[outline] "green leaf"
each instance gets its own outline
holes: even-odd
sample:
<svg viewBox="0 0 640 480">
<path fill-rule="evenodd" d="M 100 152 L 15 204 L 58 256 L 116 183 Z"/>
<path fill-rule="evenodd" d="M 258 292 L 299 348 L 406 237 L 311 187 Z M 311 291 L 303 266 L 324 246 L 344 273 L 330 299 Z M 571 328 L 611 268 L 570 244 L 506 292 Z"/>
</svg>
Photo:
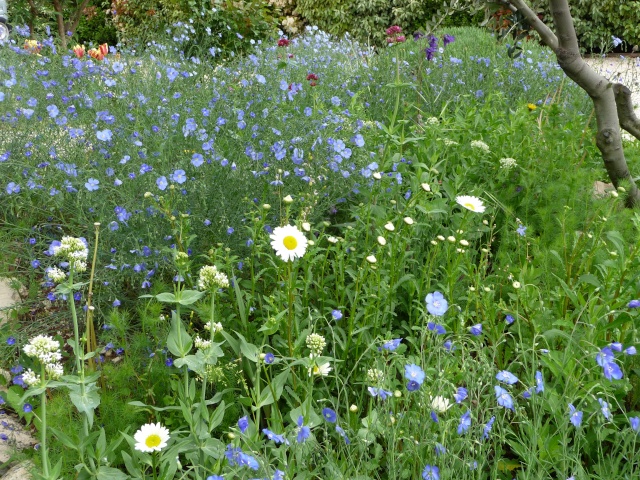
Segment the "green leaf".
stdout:
<svg viewBox="0 0 640 480">
<path fill-rule="evenodd" d="M 52 427 L 49 427 L 50 430 L 54 435 L 62 444 L 68 448 L 75 450 L 78 448 L 71 438 L 61 431 Z"/>
<path fill-rule="evenodd" d="M 87 384 L 84 389 L 84 393 L 82 393 L 80 386 L 73 385 L 69 385 L 70 393 L 70 399 L 78 411 L 86 414 L 89 421 L 89 425 L 92 426 L 94 410 L 100 405 L 100 398 L 96 384 Z"/>
<path fill-rule="evenodd" d="M 201 373 L 205 364 L 203 352 L 199 350 L 195 355 L 188 355 L 184 357 L 175 360 L 174 364 L 177 368 L 181 368 L 182 366 L 187 365 L 190 370 Z"/>
<path fill-rule="evenodd" d="M 168 292 L 164 292 L 155 296 L 156 300 L 160 302 L 167 303 L 177 303 L 176 296 L 173 294 Z"/>
<path fill-rule="evenodd" d="M 182 305 L 189 305 L 194 303 L 204 296 L 205 292 L 198 291 L 194 290 L 183 290 L 179 295 L 178 302 Z"/>
<path fill-rule="evenodd" d="M 218 407 L 214 410 L 209 419 L 209 430 L 210 432 L 222 423 L 224 415 L 226 409 L 226 405 L 223 400 Z"/>
<path fill-rule="evenodd" d="M 185 357 L 191 350 L 193 344 L 192 339 L 188 334 L 182 322 L 174 310 L 172 313 L 171 330 L 167 339 L 167 347 L 174 356 L 180 358 Z"/>
<path fill-rule="evenodd" d="M 126 474 L 115 468 L 104 466 L 100 466 L 97 472 L 96 476 L 97 480 L 125 480 L 129 478 L 129 475 Z"/>
<path fill-rule="evenodd" d="M 222 458 L 222 454 L 224 450 L 224 446 L 222 442 L 215 438 L 208 438 L 204 444 L 201 448 L 205 455 L 213 458 L 217 460 Z"/>
</svg>

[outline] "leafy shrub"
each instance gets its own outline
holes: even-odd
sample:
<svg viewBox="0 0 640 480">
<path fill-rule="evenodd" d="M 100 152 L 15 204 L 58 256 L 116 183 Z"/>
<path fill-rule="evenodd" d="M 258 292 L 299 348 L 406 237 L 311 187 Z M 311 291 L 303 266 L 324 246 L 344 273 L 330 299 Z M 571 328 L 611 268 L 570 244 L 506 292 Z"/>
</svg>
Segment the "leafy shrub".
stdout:
<svg viewBox="0 0 640 480">
<path fill-rule="evenodd" d="M 386 38 L 385 29 L 392 25 L 398 25 L 409 35 L 415 32 L 429 30 L 428 25 L 434 24 L 463 26 L 472 24 L 474 17 L 466 13 L 453 11 L 445 18 L 446 10 L 440 0 L 395 0 L 391 2 L 387 0 L 331 0 L 327 2 L 316 0 L 297 0 L 297 10 L 308 23 L 332 34 L 340 35 L 348 32 L 355 38 L 362 41 L 380 45 L 384 44 Z"/>
<path fill-rule="evenodd" d="M 117 30 L 119 39 L 122 43 L 130 45 L 140 44 L 145 45 L 151 42 L 161 42 L 163 34 L 167 34 L 177 42 L 184 53 L 189 56 L 206 52 L 226 54 L 245 51 L 250 48 L 252 41 L 264 38 L 274 32 L 277 20 L 274 16 L 275 11 L 266 0 L 250 0 L 235 2 L 228 0 L 215 0 L 211 2 L 178 0 L 115 0 L 113 3 L 112 20 Z"/>
</svg>

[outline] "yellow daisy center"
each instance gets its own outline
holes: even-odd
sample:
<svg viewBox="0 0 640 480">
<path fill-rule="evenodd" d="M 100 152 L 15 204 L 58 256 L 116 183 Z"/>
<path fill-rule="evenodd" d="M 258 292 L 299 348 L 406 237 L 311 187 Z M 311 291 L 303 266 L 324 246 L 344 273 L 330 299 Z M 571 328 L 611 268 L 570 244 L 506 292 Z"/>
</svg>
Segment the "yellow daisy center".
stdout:
<svg viewBox="0 0 640 480">
<path fill-rule="evenodd" d="M 158 447 L 161 443 L 161 439 L 159 435 L 155 434 L 151 434 L 145 439 L 145 443 L 147 447 L 152 448 Z"/>
<path fill-rule="evenodd" d="M 465 203 L 464 206 L 470 210 L 475 211 L 475 205 L 471 203 Z"/>
<path fill-rule="evenodd" d="M 297 247 L 298 243 L 295 237 L 289 235 L 289 236 L 284 237 L 283 241 L 283 245 L 289 250 L 293 250 Z"/>
</svg>

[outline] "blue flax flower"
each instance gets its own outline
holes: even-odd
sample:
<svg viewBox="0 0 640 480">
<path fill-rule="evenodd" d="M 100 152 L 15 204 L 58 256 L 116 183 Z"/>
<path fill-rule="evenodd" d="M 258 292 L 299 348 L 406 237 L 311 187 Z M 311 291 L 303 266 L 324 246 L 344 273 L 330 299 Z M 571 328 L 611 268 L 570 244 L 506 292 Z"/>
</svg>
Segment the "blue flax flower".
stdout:
<svg viewBox="0 0 640 480">
<path fill-rule="evenodd" d="M 457 391 L 454 395 L 454 400 L 455 398 L 456 403 L 460 403 L 466 399 L 468 395 L 468 392 L 466 388 L 462 387 L 457 387 Z"/>
<path fill-rule="evenodd" d="M 632 430 L 639 432 L 640 430 L 640 417 L 632 417 L 629 419 Z"/>
<path fill-rule="evenodd" d="M 609 404 L 605 401 L 598 397 L 598 401 L 601 407 L 601 409 L 602 413 L 605 418 L 605 419 L 610 420 L 612 417 Z"/>
<path fill-rule="evenodd" d="M 470 333 L 475 336 L 478 336 L 482 334 L 482 324 L 477 324 L 470 327 L 469 328 Z"/>
<path fill-rule="evenodd" d="M 324 418 L 327 422 L 334 423 L 337 421 L 337 417 L 336 413 L 333 409 L 327 408 L 322 409 L 322 414 Z"/>
<path fill-rule="evenodd" d="M 540 393 L 544 391 L 544 383 L 543 376 L 541 371 L 537 371 L 535 375 L 536 385 L 536 393 Z"/>
<path fill-rule="evenodd" d="M 368 387 L 368 390 L 372 397 L 380 397 L 380 399 L 384 401 L 385 400 L 389 397 L 392 396 L 392 392 L 381 389 L 383 388 Z"/>
<path fill-rule="evenodd" d="M 281 434 L 277 434 L 270 430 L 266 428 L 265 427 L 262 431 L 268 439 L 272 440 L 273 441 L 277 444 L 279 444 L 283 443 L 287 445 L 289 445 L 289 441 Z"/>
<path fill-rule="evenodd" d="M 493 415 L 484 427 L 483 432 L 483 439 L 488 439 L 494 422 L 496 417 L 494 416 Z"/>
<path fill-rule="evenodd" d="M 639 308 L 640 306 L 640 300 L 636 299 L 634 299 L 629 302 L 627 306 L 629 308 Z"/>
<path fill-rule="evenodd" d="M 401 338 L 397 338 L 386 342 L 382 345 L 381 349 L 392 351 L 396 350 L 400 344 L 402 340 Z"/>
<path fill-rule="evenodd" d="M 570 421 L 576 428 L 581 426 L 583 415 L 583 411 L 579 411 L 571 404 L 569 404 L 570 416 Z"/>
<path fill-rule="evenodd" d="M 416 382 L 420 386 L 423 382 L 425 378 L 425 374 L 422 368 L 414 364 L 405 365 L 405 378 L 411 382 Z"/>
<path fill-rule="evenodd" d="M 297 441 L 299 443 L 304 443 L 305 440 L 309 438 L 310 434 L 310 428 L 307 426 L 303 425 L 304 419 L 302 415 L 301 414 L 298 418 L 297 423 L 298 428 Z"/>
<path fill-rule="evenodd" d="M 241 433 L 245 433 L 249 425 L 248 417 L 245 415 L 238 420 L 237 424 L 241 432 Z"/>
<path fill-rule="evenodd" d="M 438 467 L 429 465 L 426 465 L 424 471 L 423 469 L 422 476 L 423 480 L 440 480 L 439 469 Z"/>
<path fill-rule="evenodd" d="M 494 387 L 498 405 L 502 406 L 508 409 L 514 410 L 514 406 L 513 399 L 508 391 L 499 386 Z"/>
<path fill-rule="evenodd" d="M 504 370 L 499 372 L 496 376 L 496 379 L 507 384 L 512 385 L 518 382 L 518 378 L 514 375 L 508 371 Z"/>
<path fill-rule="evenodd" d="M 467 432 L 471 425 L 471 413 L 472 412 L 468 411 L 466 413 L 461 416 L 458 428 L 457 427 L 457 432 L 460 436 L 461 435 L 466 432 Z"/>
<path fill-rule="evenodd" d="M 343 429 L 339 426 L 336 426 L 336 432 L 341 436 L 342 436 L 346 444 L 348 445 L 351 443 L 350 440 Z"/>
<path fill-rule="evenodd" d="M 429 293 L 425 298 L 426 306 L 429 313 L 436 316 L 440 316 L 444 315 L 448 308 L 448 303 L 441 292 L 435 291 L 437 292 Z"/>
</svg>

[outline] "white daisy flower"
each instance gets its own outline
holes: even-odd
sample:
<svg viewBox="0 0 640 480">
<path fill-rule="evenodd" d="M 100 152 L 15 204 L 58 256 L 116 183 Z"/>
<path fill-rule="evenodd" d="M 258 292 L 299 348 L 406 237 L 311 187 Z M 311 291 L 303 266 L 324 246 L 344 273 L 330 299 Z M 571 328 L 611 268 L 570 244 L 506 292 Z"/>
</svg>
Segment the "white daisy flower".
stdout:
<svg viewBox="0 0 640 480">
<path fill-rule="evenodd" d="M 305 254 L 308 242 L 305 236 L 295 226 L 287 225 L 283 227 L 276 227 L 270 236 L 271 240 L 271 244 L 279 257 L 286 262 L 295 260 L 297 258 L 301 257 Z"/>
<path fill-rule="evenodd" d="M 462 195 L 456 197 L 456 202 L 463 207 L 473 212 L 479 213 L 483 213 L 486 208 L 483 203 L 482 200 L 477 197 L 473 196 Z"/>
<path fill-rule="evenodd" d="M 134 438 L 136 442 L 135 449 L 139 451 L 149 453 L 162 450 L 163 448 L 167 446 L 167 442 L 170 437 L 168 429 L 159 423 L 155 424 L 154 423 L 142 425 L 139 430 L 135 433 Z"/>
</svg>

